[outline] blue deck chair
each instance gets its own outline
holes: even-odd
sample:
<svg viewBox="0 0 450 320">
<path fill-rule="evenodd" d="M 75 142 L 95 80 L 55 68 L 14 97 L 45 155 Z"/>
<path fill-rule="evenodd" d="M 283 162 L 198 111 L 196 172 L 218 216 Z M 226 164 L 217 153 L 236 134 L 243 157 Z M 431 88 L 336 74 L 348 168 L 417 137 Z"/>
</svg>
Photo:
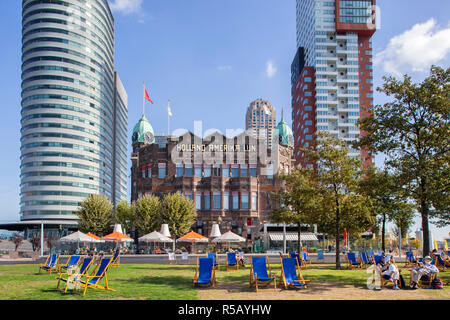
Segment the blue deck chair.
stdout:
<svg viewBox="0 0 450 320">
<path fill-rule="evenodd" d="M 368 251 L 367 254 L 368 254 L 368 258 L 372 261 L 373 261 L 374 251 Z"/>
<path fill-rule="evenodd" d="M 294 252 L 289 252 L 289 257 L 294 258 L 295 258 L 300 266 L 303 266 L 303 262 L 299 254 L 298 254 Z"/>
<path fill-rule="evenodd" d="M 68 268 L 76 266 L 80 262 L 81 256 L 77 255 L 74 255 L 67 259 L 67 261 L 66 264 L 62 265 L 59 266 L 59 272 L 61 273 L 63 268 L 64 269 L 67 270 Z"/>
<path fill-rule="evenodd" d="M 419 263 L 418 262 L 412 251 L 406 251 L 406 254 L 405 267 L 410 267 L 415 266 Z"/>
<path fill-rule="evenodd" d="M 109 266 L 114 267 L 118 267 L 120 264 L 120 251 L 118 248 L 114 253 L 111 259 L 111 265 Z"/>
<path fill-rule="evenodd" d="M 445 261 L 442 257 L 441 254 L 434 254 L 432 255 L 434 262 L 435 266 L 442 272 L 446 271 L 447 268 L 450 267 L 450 262 Z"/>
<path fill-rule="evenodd" d="M 79 273 L 81 276 L 87 275 L 89 268 L 93 262 L 94 261 L 94 257 L 91 257 L 89 256 L 84 258 L 82 263 L 81 264 L 80 268 Z M 68 273 L 63 273 L 61 272 L 57 278 L 58 282 L 57 285 L 57 289 L 58 291 L 59 287 L 61 281 L 66 282 L 66 284 L 64 292 L 67 292 L 67 287 Z M 65 274 L 67 277 L 64 277 Z"/>
<path fill-rule="evenodd" d="M 107 277 L 107 273 L 108 269 L 112 262 L 112 258 L 102 258 L 99 264 L 97 272 L 90 275 L 85 275 L 85 280 L 81 280 L 81 284 L 84 288 L 83 295 L 85 295 L 87 288 L 98 289 L 110 291 L 116 291 L 110 288 Z M 98 284 L 104 279 L 105 281 L 105 285 Z"/>
<path fill-rule="evenodd" d="M 373 261 L 370 260 L 368 256 L 368 253 L 366 252 L 360 252 L 360 259 L 362 263 L 364 266 L 368 266 L 373 264 Z"/>
<path fill-rule="evenodd" d="M 215 269 L 219 269 L 220 267 L 218 259 L 218 255 L 214 252 L 212 252 L 207 254 L 207 257 L 213 259 L 214 263 L 214 267 Z"/>
<path fill-rule="evenodd" d="M 48 272 L 49 273 L 58 272 L 58 263 L 60 254 L 54 253 L 48 258 L 47 259 L 46 263 L 40 265 L 39 272 L 40 274 L 42 269 Z"/>
<path fill-rule="evenodd" d="M 381 262 L 381 259 L 385 256 L 381 255 L 375 255 L 374 254 L 373 259 L 375 265 Z"/>
<path fill-rule="evenodd" d="M 318 251 L 318 260 L 324 260 L 324 252 L 322 251 Z"/>
<path fill-rule="evenodd" d="M 238 270 L 238 266 L 236 254 L 235 252 L 228 252 L 227 254 L 226 267 L 227 271 L 232 270 Z"/>
<path fill-rule="evenodd" d="M 261 285 L 266 287 L 271 283 L 275 284 L 273 290 L 276 290 L 276 277 L 272 274 L 267 256 L 265 257 L 252 257 L 251 263 L 250 274 L 250 287 L 256 286 L 256 292 L 258 292 Z"/>
<path fill-rule="evenodd" d="M 357 255 L 353 252 L 348 252 L 347 255 L 348 265 L 348 269 L 359 268 L 363 267 L 362 266 L 362 263 L 357 261 L 356 256 Z"/>
<path fill-rule="evenodd" d="M 200 256 L 197 260 L 197 264 L 195 274 L 193 280 L 193 286 L 209 286 L 214 287 L 216 282 L 215 277 L 214 258 L 200 258 Z"/>
<path fill-rule="evenodd" d="M 294 258 L 281 258 L 281 274 L 279 284 L 280 285 L 284 286 L 285 289 L 293 288 L 297 289 L 298 288 L 307 288 L 308 283 L 312 280 L 304 280 L 304 279 L 301 273 L 301 269 L 296 259 Z"/>
</svg>

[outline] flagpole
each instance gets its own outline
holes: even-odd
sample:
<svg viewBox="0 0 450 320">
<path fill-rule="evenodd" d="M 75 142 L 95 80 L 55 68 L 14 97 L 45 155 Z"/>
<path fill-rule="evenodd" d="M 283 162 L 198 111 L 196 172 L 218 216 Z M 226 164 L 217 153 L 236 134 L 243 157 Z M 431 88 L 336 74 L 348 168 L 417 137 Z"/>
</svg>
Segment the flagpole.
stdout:
<svg viewBox="0 0 450 320">
<path fill-rule="evenodd" d="M 143 81 L 143 95 L 142 93 L 143 101 L 143 116 L 145 116 L 145 84 Z"/>
<path fill-rule="evenodd" d="M 168 136 L 170 136 L 170 98 L 168 101 Z"/>
</svg>

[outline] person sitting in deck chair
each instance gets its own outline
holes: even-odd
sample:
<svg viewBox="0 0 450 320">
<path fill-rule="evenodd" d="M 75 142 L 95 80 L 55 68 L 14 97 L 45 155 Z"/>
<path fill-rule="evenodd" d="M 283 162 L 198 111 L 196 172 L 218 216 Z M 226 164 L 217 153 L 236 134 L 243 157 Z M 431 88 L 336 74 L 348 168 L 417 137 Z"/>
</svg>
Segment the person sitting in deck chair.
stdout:
<svg viewBox="0 0 450 320">
<path fill-rule="evenodd" d="M 425 256 L 427 257 L 424 257 L 422 267 L 413 267 L 411 270 L 411 285 L 410 285 L 412 289 L 417 289 L 418 287 L 418 283 L 422 276 L 425 275 L 430 277 L 431 275 L 435 273 L 435 274 L 439 273 L 439 272 L 438 268 L 430 263 L 434 260 L 429 256 Z"/>
<path fill-rule="evenodd" d="M 394 290 L 399 290 L 399 281 L 400 275 L 399 270 L 396 264 L 395 263 L 394 258 L 392 255 L 389 260 L 386 262 L 384 268 L 383 266 L 384 271 L 382 271 L 381 276 L 387 280 L 393 281 L 394 284 L 393 287 Z"/>
</svg>

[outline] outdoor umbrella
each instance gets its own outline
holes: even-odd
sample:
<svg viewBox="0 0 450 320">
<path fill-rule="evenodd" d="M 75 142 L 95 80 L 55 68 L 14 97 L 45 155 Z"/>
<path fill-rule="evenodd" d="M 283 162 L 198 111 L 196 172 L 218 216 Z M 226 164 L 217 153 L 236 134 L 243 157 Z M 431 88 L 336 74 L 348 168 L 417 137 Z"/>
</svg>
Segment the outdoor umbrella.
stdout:
<svg viewBox="0 0 450 320">
<path fill-rule="evenodd" d="M 178 241 L 176 242 L 189 242 L 193 244 L 193 248 L 194 247 L 196 242 L 208 242 L 208 238 L 201 235 L 197 233 L 193 232 L 190 232 L 176 240 Z M 194 250 L 193 251 L 194 253 Z"/>
<path fill-rule="evenodd" d="M 116 232 L 112 233 L 101 238 L 104 240 L 108 241 L 125 242 L 133 242 L 133 239 L 119 232 Z"/>
<path fill-rule="evenodd" d="M 174 241 L 168 237 L 167 237 L 160 233 L 156 231 L 153 232 L 143 236 L 138 239 L 139 242 L 153 242 L 153 243 L 155 247 L 155 243 L 173 243 Z"/>
<path fill-rule="evenodd" d="M 246 239 L 230 231 L 229 231 L 218 237 L 212 240 L 212 242 L 221 243 L 228 243 L 228 247 L 230 243 L 234 243 L 245 242 L 246 240 Z"/>
<path fill-rule="evenodd" d="M 97 240 L 100 240 L 97 242 L 104 242 L 104 240 L 101 240 L 100 237 L 97 236 L 91 233 L 89 233 L 85 234 Z"/>
<path fill-rule="evenodd" d="M 60 238 L 59 241 L 66 242 L 102 242 L 90 236 L 79 231 L 77 231 L 67 236 Z"/>
</svg>

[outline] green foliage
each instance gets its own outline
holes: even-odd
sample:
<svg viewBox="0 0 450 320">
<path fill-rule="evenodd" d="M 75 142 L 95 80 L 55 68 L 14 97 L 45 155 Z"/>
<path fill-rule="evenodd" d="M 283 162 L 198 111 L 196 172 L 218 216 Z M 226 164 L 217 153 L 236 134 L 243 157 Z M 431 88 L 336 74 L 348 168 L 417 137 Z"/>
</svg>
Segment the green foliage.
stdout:
<svg viewBox="0 0 450 320">
<path fill-rule="evenodd" d="M 160 220 L 162 224 L 168 224 L 171 235 L 177 237 L 182 235 L 188 232 L 195 221 L 196 217 L 194 206 L 194 202 L 182 194 L 180 193 L 174 193 L 172 194 L 167 194 L 164 198 L 162 202 L 162 206 L 160 216 Z"/>
<path fill-rule="evenodd" d="M 160 229 L 161 223 L 160 215 L 161 209 L 161 203 L 159 197 L 155 196 L 144 195 L 135 202 L 135 209 L 134 224 L 141 234 L 144 235 L 154 231 Z"/>
<path fill-rule="evenodd" d="M 316 217 L 316 222 L 318 226 L 318 230 L 329 234 L 335 236 L 336 242 L 336 249 L 338 253 L 340 249 L 339 239 L 345 228 L 350 233 L 358 233 L 366 231 L 375 222 L 371 207 L 372 205 L 371 198 L 360 192 L 359 184 L 362 176 L 361 167 L 361 162 L 359 158 L 353 158 L 348 155 L 348 148 L 346 142 L 334 137 L 327 133 L 319 132 L 314 147 L 300 150 L 305 153 L 307 160 L 316 164 L 316 173 L 311 182 L 317 186 L 317 194 L 321 197 L 320 201 L 321 205 Z M 336 268 L 340 270 L 340 256 L 336 254 Z"/>
<path fill-rule="evenodd" d="M 116 208 L 115 209 L 115 222 L 118 224 L 122 225 L 122 226 L 127 232 L 131 230 L 134 225 L 135 213 L 135 208 L 134 204 L 129 205 L 127 201 L 126 200 L 122 200 L 122 201 L 118 203 Z"/>
<path fill-rule="evenodd" d="M 81 203 L 78 209 L 75 213 L 79 217 L 78 227 L 80 231 L 86 233 L 90 232 L 99 235 L 104 235 L 112 231 L 112 226 L 114 223 L 114 217 L 113 206 L 106 196 L 91 194 Z"/>
<path fill-rule="evenodd" d="M 367 146 L 373 151 L 387 154 L 386 165 L 395 171 L 398 181 L 406 195 L 414 201 L 422 217 L 422 226 L 424 238 L 424 254 L 429 254 L 429 218 L 435 219 L 440 225 L 449 225 L 449 172 L 450 128 L 449 124 L 450 108 L 449 90 L 450 68 L 445 70 L 439 67 L 433 66 L 429 77 L 419 84 L 413 83 L 410 76 L 405 75 L 403 80 L 398 80 L 392 77 L 384 77 L 385 84 L 377 90 L 393 98 L 392 102 L 376 106 L 370 109 L 372 116 L 360 119 L 359 124 L 362 130 L 368 133 L 354 146 Z"/>
</svg>

